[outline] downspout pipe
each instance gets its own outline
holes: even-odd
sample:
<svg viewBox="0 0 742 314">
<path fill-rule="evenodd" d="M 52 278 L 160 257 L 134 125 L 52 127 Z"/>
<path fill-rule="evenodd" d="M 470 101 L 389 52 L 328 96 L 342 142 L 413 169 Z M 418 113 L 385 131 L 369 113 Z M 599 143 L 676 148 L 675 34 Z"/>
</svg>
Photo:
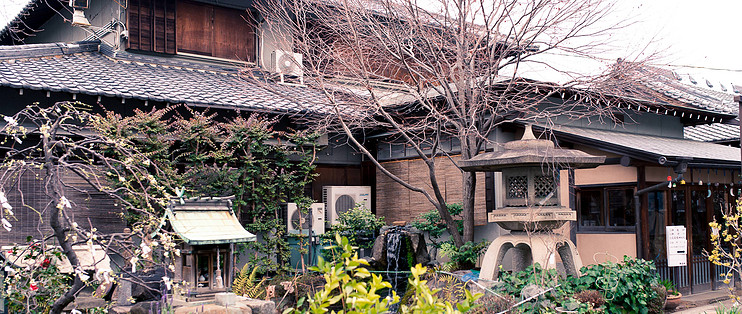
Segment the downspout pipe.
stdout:
<svg viewBox="0 0 742 314">
<path fill-rule="evenodd" d="M 683 174 L 687 168 L 687 162 L 683 161 L 674 168 L 677 175 L 675 178 L 637 191 L 634 195 L 635 217 L 635 227 L 636 237 L 637 257 L 643 257 L 643 244 L 641 234 L 641 230 L 640 213 L 641 209 L 640 196 L 649 192 L 660 190 L 664 188 L 671 187 L 673 183 L 677 183 L 683 180 Z"/>
</svg>

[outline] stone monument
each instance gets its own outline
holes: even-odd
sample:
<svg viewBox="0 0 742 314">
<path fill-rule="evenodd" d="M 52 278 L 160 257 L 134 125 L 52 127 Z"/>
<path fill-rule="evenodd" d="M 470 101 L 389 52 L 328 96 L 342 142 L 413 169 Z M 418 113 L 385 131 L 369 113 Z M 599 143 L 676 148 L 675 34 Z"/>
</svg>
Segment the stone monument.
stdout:
<svg viewBox="0 0 742 314">
<path fill-rule="evenodd" d="M 510 230 L 510 234 L 501 235 L 491 243 L 483 258 L 480 279 L 495 280 L 506 253 L 513 249 L 513 264 L 516 271 L 523 270 L 534 263 L 538 263 L 545 268 L 554 268 L 556 253 L 561 259 L 567 274 L 578 275 L 582 263 L 574 244 L 565 236 L 552 232 L 566 222 L 576 220 L 576 212 L 561 204 L 559 169 L 592 168 L 604 162 L 606 156 L 594 156 L 578 150 L 558 148 L 549 140 L 535 138 L 530 125 L 526 125 L 522 139 L 504 143 L 504 150 L 484 153 L 468 160 L 461 161 L 461 168 L 467 171 L 502 172 L 502 186 L 498 189 L 503 192 L 503 207 L 497 209 L 488 214 L 488 221 L 497 224 L 504 229 Z"/>
</svg>

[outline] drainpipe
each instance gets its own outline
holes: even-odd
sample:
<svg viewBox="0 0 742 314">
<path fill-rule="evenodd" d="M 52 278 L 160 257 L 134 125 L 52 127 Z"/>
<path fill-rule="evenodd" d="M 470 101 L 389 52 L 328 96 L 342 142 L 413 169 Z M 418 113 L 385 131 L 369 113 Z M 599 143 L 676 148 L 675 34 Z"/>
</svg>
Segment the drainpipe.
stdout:
<svg viewBox="0 0 742 314">
<path fill-rule="evenodd" d="M 687 169 L 687 160 L 681 160 L 674 169 L 675 173 L 677 174 L 676 178 L 639 190 L 634 195 L 635 217 L 636 247 L 637 247 L 637 256 L 642 258 L 643 252 L 643 246 L 641 234 L 640 211 L 641 209 L 640 196 L 649 192 L 660 190 L 666 187 L 670 187 L 674 183 L 680 182 L 683 178 L 683 174 Z"/>
</svg>

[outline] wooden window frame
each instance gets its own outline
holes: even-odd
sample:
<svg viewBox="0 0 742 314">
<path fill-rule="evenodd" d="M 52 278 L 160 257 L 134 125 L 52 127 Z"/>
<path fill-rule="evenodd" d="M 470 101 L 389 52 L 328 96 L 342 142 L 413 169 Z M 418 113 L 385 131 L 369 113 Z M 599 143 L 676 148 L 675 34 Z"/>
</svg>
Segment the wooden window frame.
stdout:
<svg viewBox="0 0 742 314">
<path fill-rule="evenodd" d="M 608 192 L 619 190 L 625 191 L 630 190 L 632 191 L 630 199 L 632 200 L 630 203 L 632 208 L 631 210 L 635 212 L 633 200 L 633 196 L 636 192 L 636 187 L 631 185 L 620 184 L 618 185 L 592 186 L 588 187 L 576 187 L 575 192 L 576 196 L 577 226 L 578 231 L 582 233 L 636 233 L 636 219 L 641 219 L 638 217 L 634 217 L 634 223 L 630 225 L 618 226 L 612 226 L 609 224 L 611 220 L 610 214 L 611 212 L 608 208 Z M 582 221 L 582 192 L 600 191 L 601 193 L 600 215 L 603 225 L 599 226 L 583 226 Z"/>
</svg>

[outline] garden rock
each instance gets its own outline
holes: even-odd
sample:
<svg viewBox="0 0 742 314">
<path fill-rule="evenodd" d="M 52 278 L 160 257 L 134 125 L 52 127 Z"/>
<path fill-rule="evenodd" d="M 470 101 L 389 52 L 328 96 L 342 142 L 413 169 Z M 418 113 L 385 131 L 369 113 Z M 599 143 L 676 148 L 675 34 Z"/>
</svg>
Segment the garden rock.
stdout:
<svg viewBox="0 0 742 314">
<path fill-rule="evenodd" d="M 529 298 L 534 297 L 542 293 L 543 293 L 544 289 L 543 288 L 536 285 L 531 284 L 524 287 L 521 291 L 521 298 L 525 300 Z"/>
<path fill-rule="evenodd" d="M 276 307 L 274 301 L 269 301 L 254 299 L 243 297 L 238 297 L 238 304 L 243 304 L 251 308 L 253 314 L 272 314 L 277 313 Z"/>
<path fill-rule="evenodd" d="M 219 305 L 226 307 L 234 305 L 236 302 L 236 294 L 232 293 L 217 293 L 215 296 L 216 304 Z"/>
<path fill-rule="evenodd" d="M 210 314 L 253 314 L 252 309 L 246 305 L 242 304 L 237 304 L 233 306 L 227 307 L 222 306 L 215 304 L 206 304 L 200 305 L 186 307 L 182 307 L 175 309 L 174 313 L 177 314 L 205 313 Z"/>
<path fill-rule="evenodd" d="M 160 300 L 161 296 L 161 285 L 162 277 L 166 276 L 165 269 L 161 267 L 143 272 L 136 276 L 145 283 L 144 284 L 132 283 L 132 288 L 131 297 L 138 301 Z"/>
<path fill-rule="evenodd" d="M 375 240 L 372 250 L 372 258 L 375 268 L 380 269 L 386 269 L 388 263 L 387 260 L 387 235 L 391 232 L 401 232 L 403 236 L 409 239 L 415 260 L 412 264 L 417 264 L 428 265 L 431 261 L 431 260 L 423 234 L 418 229 L 411 227 L 397 227 L 383 226 L 380 231 L 381 234 Z"/>
</svg>

